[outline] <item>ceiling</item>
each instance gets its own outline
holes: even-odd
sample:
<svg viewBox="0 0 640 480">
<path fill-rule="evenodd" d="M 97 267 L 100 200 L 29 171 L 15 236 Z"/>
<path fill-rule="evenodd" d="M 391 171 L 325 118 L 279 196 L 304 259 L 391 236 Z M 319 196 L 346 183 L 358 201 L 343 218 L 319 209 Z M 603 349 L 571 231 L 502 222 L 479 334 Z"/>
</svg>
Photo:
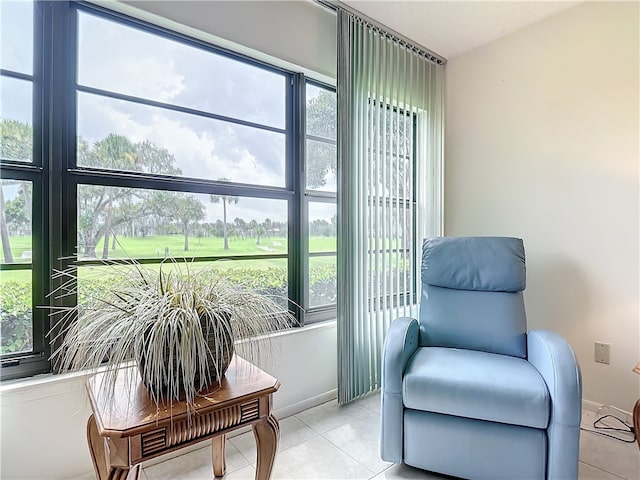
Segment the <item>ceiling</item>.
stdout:
<svg viewBox="0 0 640 480">
<path fill-rule="evenodd" d="M 471 0 L 464 1 L 428 0 L 409 1 L 403 0 L 367 1 L 359 0 L 342 0 L 346 4 L 436 53 L 448 59 L 462 54 L 580 3 L 580 1 L 493 1 Z"/>
</svg>

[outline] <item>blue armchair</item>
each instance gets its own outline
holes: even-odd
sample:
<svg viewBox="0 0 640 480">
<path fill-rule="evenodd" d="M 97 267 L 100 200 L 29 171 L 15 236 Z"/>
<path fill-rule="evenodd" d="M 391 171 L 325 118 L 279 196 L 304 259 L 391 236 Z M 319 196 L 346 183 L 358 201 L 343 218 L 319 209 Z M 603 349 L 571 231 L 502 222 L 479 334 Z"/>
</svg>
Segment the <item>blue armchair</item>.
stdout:
<svg viewBox="0 0 640 480">
<path fill-rule="evenodd" d="M 382 380 L 381 455 L 383 459 L 457 477 L 495 479 L 577 479 L 581 412 L 581 375 L 573 350 L 562 337 L 549 331 L 537 330 L 527 332 L 523 293 L 525 286 L 525 256 L 522 240 L 513 238 L 479 237 L 441 237 L 424 240 L 422 263 L 422 291 L 419 320 L 401 317 L 392 323 L 384 345 Z"/>
</svg>

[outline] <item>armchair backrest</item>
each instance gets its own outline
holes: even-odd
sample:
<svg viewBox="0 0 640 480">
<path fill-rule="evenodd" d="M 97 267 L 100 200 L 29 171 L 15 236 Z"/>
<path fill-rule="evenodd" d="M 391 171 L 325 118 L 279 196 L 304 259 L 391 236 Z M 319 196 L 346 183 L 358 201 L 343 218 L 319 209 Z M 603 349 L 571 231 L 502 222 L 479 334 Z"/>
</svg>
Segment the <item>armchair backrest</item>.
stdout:
<svg viewBox="0 0 640 480">
<path fill-rule="evenodd" d="M 421 271 L 422 289 L 420 312 L 420 342 L 422 346 L 438 346 L 477 350 L 526 358 L 526 318 L 522 293 L 526 285 L 526 275 L 524 245 L 521 239 L 502 237 L 438 237 L 426 239 L 423 244 L 422 267 Z"/>
</svg>

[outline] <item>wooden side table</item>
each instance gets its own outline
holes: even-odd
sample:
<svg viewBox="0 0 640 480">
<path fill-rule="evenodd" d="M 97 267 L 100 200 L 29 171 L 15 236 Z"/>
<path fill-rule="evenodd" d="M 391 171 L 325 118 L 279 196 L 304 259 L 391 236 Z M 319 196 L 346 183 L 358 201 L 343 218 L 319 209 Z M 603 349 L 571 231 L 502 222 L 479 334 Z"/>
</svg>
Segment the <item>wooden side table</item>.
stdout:
<svg viewBox="0 0 640 480">
<path fill-rule="evenodd" d="M 139 463 L 158 456 L 212 438 L 212 459 L 214 476 L 222 476 L 225 472 L 225 448 L 226 434 L 240 427 L 251 425 L 255 436 L 257 447 L 256 480 L 266 480 L 270 478 L 279 440 L 279 425 L 272 413 L 272 394 L 281 386 L 277 380 L 236 355 L 220 384 L 197 396 L 195 411 L 188 412 L 185 402 L 168 402 L 157 409 L 141 382 L 135 366 L 119 372 L 113 405 L 108 407 L 100 395 L 100 386 L 105 374 L 98 374 L 88 379 L 87 388 L 93 412 L 88 421 L 87 430 L 89 448 L 98 480 L 131 480 L 139 477 Z"/>
</svg>

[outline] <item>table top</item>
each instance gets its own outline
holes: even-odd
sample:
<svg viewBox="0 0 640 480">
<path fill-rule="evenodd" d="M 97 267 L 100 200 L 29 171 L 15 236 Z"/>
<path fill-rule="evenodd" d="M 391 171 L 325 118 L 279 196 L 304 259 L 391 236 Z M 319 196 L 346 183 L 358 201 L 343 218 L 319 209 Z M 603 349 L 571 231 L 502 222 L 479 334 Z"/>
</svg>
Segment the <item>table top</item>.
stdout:
<svg viewBox="0 0 640 480">
<path fill-rule="evenodd" d="M 106 373 L 99 373 L 87 379 L 87 389 L 97 426 L 101 435 L 125 436 L 143 428 L 168 420 L 177 421 L 193 415 L 202 414 L 262 396 L 274 393 L 281 385 L 276 379 L 242 358 L 235 355 L 221 383 L 213 386 L 209 389 L 200 393 L 194 400 L 195 408 L 189 407 L 185 401 L 162 402 L 157 406 L 151 399 L 140 378 L 137 367 L 133 366 L 120 369 L 116 382 L 116 392 L 109 406 L 104 396 L 99 393 L 106 377 Z"/>
</svg>

